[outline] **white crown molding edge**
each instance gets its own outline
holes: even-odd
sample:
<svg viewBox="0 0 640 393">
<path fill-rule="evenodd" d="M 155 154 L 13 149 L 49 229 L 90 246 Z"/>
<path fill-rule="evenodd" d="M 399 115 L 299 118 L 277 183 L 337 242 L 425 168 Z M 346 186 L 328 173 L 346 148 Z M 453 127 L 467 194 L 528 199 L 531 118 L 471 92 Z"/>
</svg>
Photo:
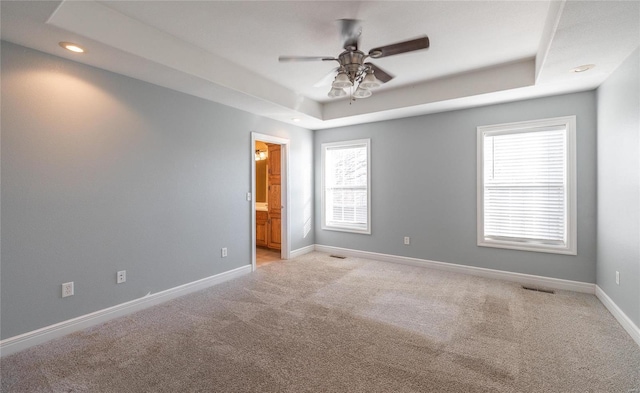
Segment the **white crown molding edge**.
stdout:
<svg viewBox="0 0 640 393">
<path fill-rule="evenodd" d="M 436 269 L 483 277 L 487 278 L 498 279 L 532 286 L 592 294 L 595 294 L 595 284 L 561 279 L 491 269 L 423 259 L 370 252 L 322 245 L 316 245 L 315 250 L 321 252 L 337 254 L 354 257 L 366 258 L 381 261 Z"/>
<path fill-rule="evenodd" d="M 596 285 L 596 296 L 601 302 L 605 307 L 614 317 L 636 343 L 640 347 L 640 328 L 634 324 L 634 323 L 600 287 Z"/>
<path fill-rule="evenodd" d="M 200 79 L 205 86 L 211 84 L 222 87 L 227 94 L 231 91 L 240 91 L 250 97 L 256 97 L 260 100 L 251 99 L 253 108 L 266 102 L 274 104 L 278 107 L 302 113 L 314 119 L 320 120 L 322 115 L 322 104 L 310 99 L 301 100 L 298 93 L 220 56 L 208 52 L 180 38 L 132 18 L 93 0 L 80 1 L 63 1 L 49 17 L 46 24 L 72 32 L 154 63 Z M 149 42 L 158 42 L 162 45 L 148 45 Z"/>
<path fill-rule="evenodd" d="M 114 318 L 122 316 L 195 292 L 244 275 L 251 272 L 251 265 L 247 265 L 208 277 L 136 299 L 94 312 L 48 326 L 0 341 L 0 358 L 65 335 L 105 322 Z"/>
</svg>

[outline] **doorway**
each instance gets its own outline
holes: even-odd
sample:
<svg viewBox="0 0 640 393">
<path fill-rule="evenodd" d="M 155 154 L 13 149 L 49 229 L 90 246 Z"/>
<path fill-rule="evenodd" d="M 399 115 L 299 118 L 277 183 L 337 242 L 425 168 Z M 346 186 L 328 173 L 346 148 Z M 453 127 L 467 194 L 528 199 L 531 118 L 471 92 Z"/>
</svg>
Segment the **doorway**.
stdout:
<svg viewBox="0 0 640 393">
<path fill-rule="evenodd" d="M 252 222 L 252 269 L 254 270 L 261 265 L 283 259 L 288 259 L 290 251 L 289 246 L 289 223 L 288 162 L 289 140 L 262 134 L 252 133 L 251 156 L 252 168 L 251 172 L 252 196 L 251 212 Z"/>
</svg>

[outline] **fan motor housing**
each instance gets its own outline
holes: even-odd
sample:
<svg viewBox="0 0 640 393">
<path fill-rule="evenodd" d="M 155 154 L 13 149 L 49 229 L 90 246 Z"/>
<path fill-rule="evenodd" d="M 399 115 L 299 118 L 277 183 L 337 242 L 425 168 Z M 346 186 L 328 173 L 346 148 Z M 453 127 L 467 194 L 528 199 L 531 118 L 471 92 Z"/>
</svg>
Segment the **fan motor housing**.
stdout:
<svg viewBox="0 0 640 393">
<path fill-rule="evenodd" d="M 339 55 L 338 59 L 341 65 L 351 77 L 353 79 L 360 73 L 365 69 L 363 63 L 366 57 L 366 55 L 361 51 L 345 51 Z"/>
</svg>

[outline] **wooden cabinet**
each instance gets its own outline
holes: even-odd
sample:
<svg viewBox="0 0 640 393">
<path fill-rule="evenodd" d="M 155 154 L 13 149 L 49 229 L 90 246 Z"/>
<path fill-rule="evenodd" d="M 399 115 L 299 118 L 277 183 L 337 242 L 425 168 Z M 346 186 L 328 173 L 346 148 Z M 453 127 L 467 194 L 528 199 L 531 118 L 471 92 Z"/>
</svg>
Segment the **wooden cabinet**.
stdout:
<svg viewBox="0 0 640 393">
<path fill-rule="evenodd" d="M 268 230 L 269 232 L 267 247 L 270 248 L 280 250 L 281 248 L 281 217 L 269 218 Z"/>
<path fill-rule="evenodd" d="M 267 144 L 268 148 L 268 159 L 267 163 L 269 170 L 269 176 L 278 176 L 278 184 L 280 183 L 281 169 L 281 146 L 276 144 Z"/>
<path fill-rule="evenodd" d="M 268 243 L 267 238 L 267 227 L 268 215 L 267 211 L 256 211 L 256 246 L 261 246 L 266 247 Z"/>
<path fill-rule="evenodd" d="M 280 250 L 281 246 L 281 193 L 281 146 L 276 144 L 267 144 L 268 148 L 268 210 L 267 233 L 267 247 Z"/>
<path fill-rule="evenodd" d="M 281 249 L 282 237 L 282 221 L 281 216 L 282 212 L 281 185 L 281 145 L 267 143 L 268 154 L 267 159 L 267 166 L 268 170 L 267 175 L 267 211 L 260 210 L 256 210 L 256 246 L 266 247 L 279 250 Z"/>
<path fill-rule="evenodd" d="M 269 188 L 268 223 L 268 242 L 267 247 L 275 249 L 280 249 L 281 245 L 281 184 L 271 184 Z"/>
</svg>

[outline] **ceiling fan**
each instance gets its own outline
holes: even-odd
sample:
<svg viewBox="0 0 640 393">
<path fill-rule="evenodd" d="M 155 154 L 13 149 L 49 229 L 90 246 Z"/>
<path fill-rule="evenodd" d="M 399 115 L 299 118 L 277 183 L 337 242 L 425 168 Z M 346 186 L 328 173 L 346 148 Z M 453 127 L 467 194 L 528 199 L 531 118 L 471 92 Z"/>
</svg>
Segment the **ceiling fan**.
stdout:
<svg viewBox="0 0 640 393">
<path fill-rule="evenodd" d="M 320 81 L 313 86 L 325 86 L 333 77 L 332 88 L 329 92 L 329 97 L 343 97 L 349 94 L 345 89 L 358 85 L 351 98 L 366 98 L 372 95 L 370 89 L 377 87 L 391 80 L 394 76 L 372 63 L 365 61 L 369 58 L 375 59 L 429 48 L 429 38 L 425 35 L 418 38 L 372 49 L 366 54 L 358 48 L 359 38 L 362 31 L 359 20 L 351 19 L 338 19 L 344 51 L 338 57 L 320 56 L 279 56 L 279 62 L 326 61 L 336 61 L 340 64 Z"/>
</svg>

